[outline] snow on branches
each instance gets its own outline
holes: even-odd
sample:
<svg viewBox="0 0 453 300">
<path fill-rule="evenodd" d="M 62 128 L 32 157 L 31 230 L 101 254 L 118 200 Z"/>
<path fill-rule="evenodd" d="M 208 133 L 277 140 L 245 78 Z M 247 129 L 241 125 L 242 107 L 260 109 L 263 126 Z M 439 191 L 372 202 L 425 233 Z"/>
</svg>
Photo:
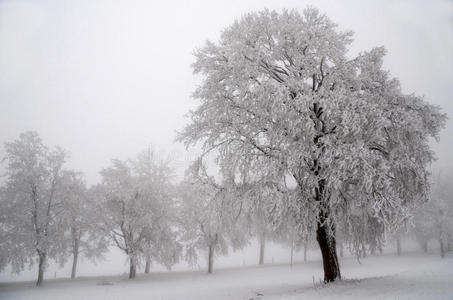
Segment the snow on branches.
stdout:
<svg viewBox="0 0 453 300">
<path fill-rule="evenodd" d="M 190 115 L 191 122 L 180 135 L 180 139 L 190 145 L 201 141 L 206 151 L 216 151 L 220 169 L 230 175 L 245 171 L 240 167 L 246 163 L 250 172 L 260 173 L 263 169 L 274 176 L 274 181 L 281 182 L 291 176 L 296 183 L 298 193 L 293 194 L 291 206 L 296 210 L 293 214 L 301 216 L 300 223 L 307 219 L 313 220 L 324 259 L 325 281 L 332 281 L 340 277 L 335 250 L 335 224 L 351 222 L 364 215 L 371 216 L 388 228 L 394 228 L 409 218 L 413 208 L 426 200 L 429 184 L 427 167 L 434 157 L 429 147 L 429 138 L 437 138 L 446 118 L 439 109 L 417 96 L 402 93 L 397 79 L 391 78 L 382 66 L 385 49 L 376 48 L 352 58 L 347 57 L 348 47 L 352 41 L 352 33 L 339 31 L 329 19 L 313 8 L 307 8 L 301 14 L 295 10 L 279 12 L 267 10 L 246 15 L 224 30 L 218 43 L 208 42 L 195 53 L 194 72 L 202 76 L 202 83 L 193 94 L 201 103 Z"/>
</svg>

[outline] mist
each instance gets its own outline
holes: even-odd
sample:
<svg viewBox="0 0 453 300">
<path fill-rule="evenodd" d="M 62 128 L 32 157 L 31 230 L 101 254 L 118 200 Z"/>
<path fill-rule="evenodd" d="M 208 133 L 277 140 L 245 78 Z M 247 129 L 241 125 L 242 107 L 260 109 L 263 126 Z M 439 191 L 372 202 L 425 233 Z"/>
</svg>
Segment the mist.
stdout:
<svg viewBox="0 0 453 300">
<path fill-rule="evenodd" d="M 407 120 L 408 132 L 424 136 L 407 148 L 403 141 L 397 152 L 414 151 L 416 176 L 417 188 L 411 191 L 412 181 L 402 183 L 409 191 L 398 198 L 410 197 L 399 211 L 383 212 L 376 234 L 368 218 L 333 224 L 337 250 L 345 284 L 340 289 L 354 288 L 352 282 L 375 291 L 373 295 L 363 294 L 363 298 L 396 297 L 396 293 L 379 294 L 380 285 L 362 278 L 389 277 L 419 262 L 430 266 L 434 284 L 439 282 L 440 288 L 434 289 L 429 281 L 420 288 L 427 296 L 446 300 L 453 295 L 453 290 L 442 281 L 452 277 L 452 223 L 433 224 L 453 214 L 449 190 L 452 180 L 453 125 L 450 119 L 453 114 L 453 1 L 360 1 L 356 0 L 280 1 L 48 1 L 0 0 L 0 158 L 2 216 L 0 220 L 0 243 L 6 253 L 21 243 L 22 234 L 5 233 L 14 215 L 10 213 L 9 199 L 18 198 L 19 186 L 10 187 L 20 172 L 11 171 L 15 148 L 6 144 L 35 142 L 50 149 L 42 155 L 50 168 L 60 163 L 62 171 L 81 172 L 65 174 L 66 192 L 76 185 L 90 202 L 90 209 L 97 214 L 87 223 L 117 217 L 116 208 L 108 200 L 124 193 L 164 195 L 157 203 L 140 206 L 165 211 L 165 223 L 158 223 L 161 249 L 155 250 L 150 274 L 144 274 L 147 258 L 140 257 L 132 263 L 130 249 L 123 251 L 111 237 L 118 228 L 106 221 L 86 237 L 99 253 L 79 256 L 77 276 L 85 279 L 68 288 L 80 291 L 90 284 L 120 287 L 127 283 L 129 264 L 137 264 L 137 275 L 141 285 L 136 294 L 139 299 L 148 293 L 146 283 L 149 278 L 157 296 L 167 299 L 275 299 L 304 297 L 296 292 L 308 286 L 315 296 L 319 288 L 325 297 L 333 297 L 321 286 L 340 277 L 340 272 L 331 279 L 326 272 L 324 252 L 318 250 L 319 234 L 314 227 L 322 223 L 313 211 L 300 213 L 307 208 L 292 198 L 296 190 L 320 191 L 310 185 L 317 176 L 316 163 L 305 168 L 315 172 L 300 179 L 295 175 L 293 152 L 313 153 L 284 139 L 281 131 L 265 138 L 277 145 L 289 145 L 280 152 L 288 156 L 282 159 L 287 167 L 283 172 L 270 158 L 275 154 L 262 151 L 270 160 L 263 161 L 248 148 L 222 148 L 220 139 L 234 135 L 237 130 L 221 132 L 215 125 L 223 114 L 236 126 L 230 110 L 221 111 L 222 103 L 208 84 L 218 70 L 204 58 L 233 50 L 234 27 L 249 14 L 269 10 L 279 14 L 292 9 L 302 14 L 305 8 L 314 8 L 337 25 L 333 30 L 339 34 L 351 29 L 353 42 L 347 45 L 344 60 L 358 61 L 375 47 L 385 47 L 382 70 L 400 81 L 401 94 L 426 103 L 426 114 L 433 119 Z M 29 267 L 30 256 L 13 261 L 6 255 L 0 261 L 0 298 L 33 297 L 33 291 L 23 294 L 23 286 L 32 286 L 38 272 L 38 262 Z M 71 273 L 70 242 L 60 242 L 56 251 L 66 254 L 49 259 L 44 278 L 54 288 L 68 284 Z M 216 245 L 200 247 L 193 231 L 198 222 L 188 223 L 195 207 L 207 213 L 199 218 L 222 226 L 205 235 L 215 233 Z M 165 172 L 148 179 L 138 166 L 147 150 L 155 172 Z M 258 258 L 262 244 L 259 228 L 272 227 L 272 236 L 265 244 L 263 267 Z M 292 115 L 280 116 L 277 110 L 268 115 L 292 128 L 301 128 L 302 135 L 308 132 L 300 123 L 288 123 Z M 367 185 L 363 182 L 363 188 L 332 191 L 332 198 L 344 193 L 360 199 Z M 217 292 L 193 293 L 203 280 L 211 280 Z M 163 286 L 185 279 L 181 294 L 168 292 Z M 214 277 L 203 277 L 210 264 L 210 249 L 215 249 Z M 106 297 L 88 289 L 88 294 L 74 294 L 74 298 Z M 65 150 L 60 162 L 50 153 L 57 146 Z M 238 67 L 232 64 L 225 78 L 235 78 Z M 113 183 L 114 177 L 131 183 L 125 188 Z M 351 210 L 332 219 L 355 216 L 356 210 Z M 221 50 L 211 53 L 206 41 L 214 43 Z M 244 276 L 244 285 L 235 285 L 234 276 Z M 420 279 L 403 277 L 403 287 Z M 231 296 L 219 292 L 223 285 L 230 287 Z M 252 118 L 242 128 L 259 127 Z M 264 223 L 256 222 L 254 214 L 266 215 Z M 40 295 L 44 299 L 62 296 L 57 293 Z M 373 275 L 363 270 L 383 266 Z M 416 295 L 402 292 L 403 299 L 414 299 Z M 256 204 L 261 198 L 273 198 L 261 206 Z M 265 289 L 278 276 L 278 286 Z M 431 228 L 440 226 L 447 228 L 441 234 Z M 218 218 L 219 210 L 230 217 L 226 220 Z M 380 201 L 371 208 L 384 210 Z M 215 202 L 219 198 L 229 201 L 227 205 Z M 125 296 L 116 290 L 113 295 L 120 299 Z M 332 61 L 325 64 L 329 69 L 338 62 Z M 358 153 L 344 163 L 351 165 Z M 195 199 L 211 199 L 202 205 Z M 446 213 L 440 216 L 434 213 L 440 208 Z M 365 72 L 358 63 L 356 73 Z M 385 164 L 380 161 L 372 166 L 378 168 Z M 403 162 L 403 158 L 395 156 L 394 162 Z M 388 148 L 383 160 L 393 153 Z M 209 136 L 213 144 L 203 144 Z M 153 279 L 165 281 L 161 287 Z M 249 213 L 244 221 L 239 215 Z M 68 231 L 53 241 L 69 235 Z M 260 112 L 259 104 L 251 109 Z M 165 182 L 155 183 L 164 176 Z M 193 263 L 193 253 L 199 254 Z M 324 113 L 313 109 L 315 115 Z"/>
</svg>

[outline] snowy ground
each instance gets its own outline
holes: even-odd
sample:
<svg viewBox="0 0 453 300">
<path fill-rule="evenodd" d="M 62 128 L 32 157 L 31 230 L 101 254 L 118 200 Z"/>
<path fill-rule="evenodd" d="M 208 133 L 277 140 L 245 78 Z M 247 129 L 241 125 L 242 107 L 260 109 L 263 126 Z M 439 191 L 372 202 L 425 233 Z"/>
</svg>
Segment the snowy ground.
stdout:
<svg viewBox="0 0 453 300">
<path fill-rule="evenodd" d="M 63 279 L 47 280 L 42 288 L 35 289 L 32 282 L 10 283 L 0 283 L 0 299 L 20 300 L 25 299 L 65 299 L 94 299 L 99 300 L 132 299 L 136 300 L 147 299 L 237 299 L 254 300 L 283 299 L 287 300 L 300 299 L 453 299 L 453 256 L 452 252 L 444 260 L 433 254 L 422 254 L 411 252 L 402 256 L 388 255 L 369 257 L 359 262 L 351 257 L 341 260 L 342 274 L 345 279 L 341 282 L 326 286 L 318 284 L 322 275 L 321 262 L 317 260 L 306 263 L 298 263 L 291 269 L 286 265 L 270 265 L 240 268 L 218 269 L 214 275 L 208 275 L 203 272 L 176 272 L 141 275 L 134 281 L 129 281 L 125 276 L 95 277 L 80 278 L 74 281 Z"/>
</svg>

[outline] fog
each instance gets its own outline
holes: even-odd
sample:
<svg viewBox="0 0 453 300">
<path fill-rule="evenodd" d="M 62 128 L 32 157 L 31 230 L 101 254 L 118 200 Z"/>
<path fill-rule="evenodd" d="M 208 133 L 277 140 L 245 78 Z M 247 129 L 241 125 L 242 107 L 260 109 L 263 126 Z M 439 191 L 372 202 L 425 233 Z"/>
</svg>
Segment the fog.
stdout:
<svg viewBox="0 0 453 300">
<path fill-rule="evenodd" d="M 181 180 L 185 171 L 201 151 L 198 147 L 186 148 L 183 144 L 175 141 L 176 136 L 189 122 L 187 114 L 199 104 L 191 95 L 200 83 L 200 76 L 193 74 L 194 51 L 204 45 L 207 40 L 217 42 L 223 29 L 245 14 L 267 8 L 272 10 L 295 9 L 301 11 L 308 6 L 314 6 L 336 23 L 340 30 L 352 30 L 354 35 L 348 56 L 353 57 L 376 46 L 384 46 L 387 51 L 383 67 L 400 80 L 403 92 L 421 96 L 430 103 L 440 106 L 449 117 L 453 116 L 453 0 L 425 1 L 421 0 L 377 1 L 343 0 L 221 1 L 153 1 L 123 0 L 46 1 L 0 0 L 0 158 L 7 154 L 3 144 L 14 140 L 25 131 L 37 131 L 47 145 L 59 145 L 69 153 L 67 167 L 83 172 L 88 185 L 98 184 L 101 180 L 100 170 L 110 165 L 112 159 L 128 159 L 148 148 L 153 148 L 162 156 L 169 157 L 176 172 L 174 182 Z M 119 250 L 112 247 L 105 260 L 95 264 L 81 257 L 79 276 L 127 274 L 128 263 L 126 255 Z M 438 159 L 433 165 L 433 171 L 452 169 L 453 125 L 451 120 L 447 120 L 446 127 L 440 131 L 440 141 L 429 141 Z M 219 268 L 251 266 L 256 264 L 259 244 L 254 240 L 247 248 L 220 257 L 216 263 Z M 290 248 L 273 242 L 267 248 L 266 264 L 289 264 Z M 19 274 L 12 274 L 10 266 L 0 272 L 0 281 L 35 280 L 37 270 L 35 266 Z M 53 262 L 46 274 L 46 279 L 67 277 L 70 273 L 70 262 L 62 268 Z M 317 247 L 309 250 L 309 257 L 321 271 L 321 254 Z M 418 252 L 418 246 L 412 238 L 406 238 L 404 249 L 410 253 Z M 388 255 L 395 253 L 393 236 L 383 252 Z M 183 261 L 175 265 L 173 271 L 190 270 L 188 264 Z M 195 270 L 207 267 L 203 256 Z M 165 267 L 155 264 L 153 271 L 166 271 Z M 299 250 L 295 255 L 295 261 L 302 262 L 302 255 Z M 437 254 L 438 246 L 434 242 L 430 251 Z M 355 257 L 348 252 L 347 258 L 354 262 Z M 0 167 L 1 175 L 6 171 L 3 163 Z"/>
<path fill-rule="evenodd" d="M 175 132 L 182 130 L 187 121 L 185 115 L 197 103 L 190 97 L 197 84 L 197 78 L 192 74 L 193 52 L 208 40 L 216 41 L 222 29 L 245 13 L 266 8 L 274 9 L 291 8 L 302 9 L 309 5 L 314 5 L 336 22 L 341 30 L 352 29 L 355 33 L 351 51 L 355 53 L 384 45 L 388 52 L 385 61 L 385 68 L 401 81 L 403 91 L 424 96 L 427 101 L 441 106 L 450 117 L 453 112 L 453 5 L 453 1 L 340 1 L 227 1 L 221 2 L 201 1 L 1 1 L 0 7 L 0 142 L 12 140 L 23 131 L 36 130 L 49 145 L 59 145 L 70 152 L 70 166 L 84 172 L 89 183 L 98 183 L 98 171 L 107 165 L 112 158 L 125 158 L 133 155 L 150 145 L 170 153 L 177 159 L 180 176 L 194 154 L 187 154 L 183 146 L 174 142 Z M 441 166 L 452 167 L 453 163 L 449 154 L 453 145 L 451 120 L 441 134 L 440 143 L 433 143 Z"/>
</svg>

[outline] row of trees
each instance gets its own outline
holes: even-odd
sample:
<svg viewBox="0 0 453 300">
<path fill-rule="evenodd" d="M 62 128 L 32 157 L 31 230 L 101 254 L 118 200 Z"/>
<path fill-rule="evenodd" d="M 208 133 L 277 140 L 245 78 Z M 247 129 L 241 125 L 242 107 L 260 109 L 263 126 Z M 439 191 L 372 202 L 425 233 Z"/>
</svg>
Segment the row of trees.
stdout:
<svg viewBox="0 0 453 300">
<path fill-rule="evenodd" d="M 47 258 L 58 258 L 63 261 L 69 248 L 76 259 L 81 248 L 102 249 L 108 239 L 128 255 L 130 262 L 130 278 L 134 278 L 137 264 L 155 261 L 171 266 L 182 255 L 190 261 L 194 261 L 200 248 L 208 249 L 210 273 L 215 253 L 225 253 L 230 245 L 240 248 L 247 239 L 240 233 L 242 228 L 250 228 L 259 238 L 263 254 L 266 240 L 275 231 L 277 237 L 290 236 L 293 245 L 296 234 L 307 242 L 316 239 L 322 254 L 325 283 L 341 279 L 337 250 L 337 236 L 347 242 L 351 250 L 359 255 L 367 247 L 373 251 L 382 248 L 385 233 L 410 222 L 415 209 L 429 199 L 429 165 L 435 159 L 429 146 L 430 138 L 436 138 L 447 117 L 439 109 L 414 95 L 403 94 L 397 80 L 382 68 L 385 49 L 377 48 L 350 58 L 347 52 L 352 39 L 352 33 L 338 31 L 336 25 L 314 8 L 309 8 L 300 13 L 294 10 L 280 13 L 268 11 L 248 14 L 223 31 L 219 44 L 209 42 L 197 52 L 193 70 L 203 78 L 194 95 L 201 103 L 191 114 L 190 122 L 177 138 L 188 145 L 202 144 L 204 152 L 194 164 L 183 183 L 172 189 L 170 165 L 149 151 L 132 160 L 116 161 L 101 172 L 103 182 L 89 189 L 85 188 L 79 174 L 62 169 L 66 154 L 60 149 L 47 149 L 35 133 L 22 134 L 18 141 L 6 144 L 7 179 L 2 191 L 1 233 L 2 237 L 2 266 L 10 262 L 17 271 L 38 257 L 40 285 Z M 210 155 L 214 155 L 219 171 L 216 177 L 208 175 L 204 163 Z M 81 208 L 90 212 L 71 217 L 71 210 L 77 215 Z"/>
<path fill-rule="evenodd" d="M 36 133 L 28 132 L 20 135 L 18 140 L 6 144 L 7 179 L 1 189 L 0 205 L 1 243 L 1 269 L 10 263 L 15 272 L 19 272 L 27 265 L 39 264 L 37 286 L 42 284 L 45 269 L 51 259 L 63 264 L 72 257 L 71 278 L 75 278 L 79 256 L 83 255 L 92 260 L 100 259 L 110 246 L 116 246 L 127 255 L 130 264 L 129 279 L 135 278 L 138 265 L 145 265 L 145 273 L 149 273 L 151 263 L 155 262 L 170 268 L 182 258 L 192 265 L 198 261 L 200 253 L 207 252 L 208 273 L 212 273 L 215 255 L 226 254 L 230 248 L 237 249 L 247 245 L 252 237 L 259 241 L 259 264 L 263 264 L 266 241 L 273 241 L 289 245 L 292 252 L 303 247 L 305 261 L 308 247 L 313 245 L 316 233 L 314 227 L 310 230 L 300 230 L 293 216 L 289 214 L 281 221 L 281 212 L 276 213 L 275 199 L 282 194 L 266 181 L 246 179 L 247 184 L 237 185 L 233 179 L 218 181 L 208 175 L 205 166 L 199 161 L 193 165 L 182 182 L 175 184 L 169 160 L 161 159 L 150 149 L 139 154 L 136 158 L 123 161 L 113 160 L 111 166 L 101 171 L 101 183 L 88 188 L 84 182 L 82 174 L 64 168 L 65 153 L 61 148 L 48 149 Z M 441 255 L 444 256 L 446 244 L 451 248 L 453 229 L 453 201 L 449 199 L 451 187 L 443 175 L 435 180 L 432 198 L 416 214 L 414 231 L 418 240 L 425 246 L 429 239 L 437 238 L 440 242 Z M 385 228 L 374 218 L 358 218 L 354 229 L 349 229 L 340 224 L 336 234 L 341 254 L 344 246 L 360 257 L 382 250 L 384 240 L 379 240 Z"/>
<path fill-rule="evenodd" d="M 206 174 L 205 167 L 196 164 L 181 183 L 175 184 L 169 160 L 163 159 L 150 149 L 141 153 L 136 158 L 125 160 L 113 160 L 111 166 L 101 170 L 101 182 L 88 188 L 82 174 L 65 168 L 66 152 L 59 147 L 51 148 L 46 146 L 36 132 L 25 132 L 16 141 L 5 143 L 6 179 L 0 189 L 0 270 L 10 264 L 15 272 L 19 272 L 27 266 L 38 265 L 37 286 L 43 284 L 44 272 L 51 259 L 63 265 L 72 257 L 71 278 L 75 278 L 79 256 L 83 255 L 92 260 L 100 259 L 110 246 L 116 246 L 126 254 L 130 265 L 129 278 L 135 278 L 138 265 L 145 265 L 145 273 L 149 272 L 151 263 L 158 263 L 169 268 L 183 258 L 191 264 L 196 264 L 200 251 L 208 251 L 208 272 L 212 273 L 215 254 L 226 254 L 230 246 L 237 248 L 243 247 L 254 234 L 260 235 L 262 245 L 260 263 L 263 263 L 264 247 L 264 235 L 271 231 L 265 219 L 265 210 L 261 203 L 255 212 L 255 204 L 244 208 L 240 197 L 245 195 L 244 191 L 225 182 L 219 184 Z"/>
<path fill-rule="evenodd" d="M 0 190 L 0 215 L 1 253 L 0 266 L 1 270 L 9 263 L 15 272 L 23 270 L 26 265 L 38 264 L 38 274 L 37 285 L 41 285 L 43 281 L 44 271 L 49 259 L 53 259 L 64 264 L 69 256 L 73 255 L 73 265 L 71 277 L 75 277 L 78 257 L 81 252 L 87 257 L 95 259 L 107 249 L 105 238 L 98 230 L 93 221 L 96 217 L 94 208 L 96 204 L 88 196 L 88 191 L 81 174 L 64 168 L 64 164 L 67 157 L 67 153 L 58 147 L 51 149 L 44 145 L 36 132 L 28 132 L 20 135 L 19 139 L 9 143 L 5 143 L 6 157 L 6 179 Z"/>
</svg>

